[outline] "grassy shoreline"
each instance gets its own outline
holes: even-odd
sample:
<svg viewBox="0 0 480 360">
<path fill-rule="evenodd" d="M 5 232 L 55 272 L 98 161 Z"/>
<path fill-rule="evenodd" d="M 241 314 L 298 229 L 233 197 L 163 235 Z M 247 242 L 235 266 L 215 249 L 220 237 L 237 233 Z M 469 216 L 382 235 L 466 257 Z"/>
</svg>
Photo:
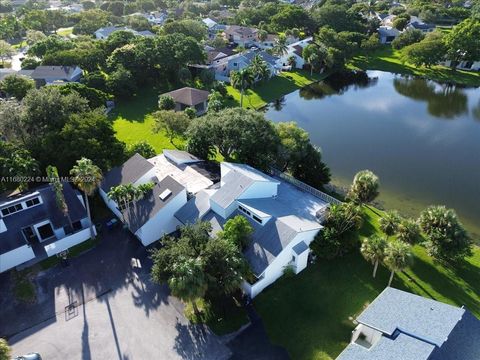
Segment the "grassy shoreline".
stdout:
<svg viewBox="0 0 480 360">
<path fill-rule="evenodd" d="M 292 358 L 302 360 L 333 360 L 347 346 L 354 326 L 353 320 L 388 284 L 389 270 L 382 266 L 378 270 L 376 279 L 372 278 L 372 265 L 363 259 L 357 250 L 342 257 L 329 260 L 320 259 L 295 277 L 283 277 L 253 300 L 257 310 L 263 319 L 268 334 L 272 342 L 286 348 Z M 440 263 L 428 256 L 424 247 L 417 245 L 413 248 L 413 264 L 405 271 L 395 275 L 392 286 L 407 291 L 453 305 L 460 306 L 464 305 L 478 317 L 480 313 L 480 248 L 475 247 L 473 256 L 455 265 Z M 380 232 L 378 220 L 380 211 L 365 208 L 364 216 L 365 222 L 357 235 L 361 238 Z"/>
<path fill-rule="evenodd" d="M 448 67 L 437 65 L 430 68 L 422 67 L 418 67 L 408 63 L 402 63 L 400 51 L 394 49 L 390 46 L 384 46 L 368 57 L 363 55 L 355 56 L 346 67 L 353 70 L 377 70 L 400 74 L 417 76 L 444 83 L 451 83 L 468 86 L 480 87 L 480 73 L 471 71 L 457 70 L 455 71 Z"/>
</svg>

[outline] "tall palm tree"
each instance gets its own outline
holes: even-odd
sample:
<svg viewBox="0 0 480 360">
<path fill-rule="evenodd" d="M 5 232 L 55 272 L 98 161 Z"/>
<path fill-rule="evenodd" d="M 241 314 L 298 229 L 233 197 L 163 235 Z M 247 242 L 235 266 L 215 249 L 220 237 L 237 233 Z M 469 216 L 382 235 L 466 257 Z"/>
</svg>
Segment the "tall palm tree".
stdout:
<svg viewBox="0 0 480 360">
<path fill-rule="evenodd" d="M 288 47 L 287 40 L 285 36 L 282 35 L 278 37 L 273 48 L 274 53 L 277 55 L 281 56 L 287 53 L 288 51 Z"/>
<path fill-rule="evenodd" d="M 125 188 L 122 184 L 117 186 L 111 187 L 108 193 L 107 192 L 107 197 L 115 202 L 119 208 L 120 211 L 122 215 L 122 219 L 125 224 L 125 217 L 123 211 L 120 207 L 121 206 L 125 209 L 127 205 L 126 202 L 126 193 Z"/>
<path fill-rule="evenodd" d="M 254 76 L 250 68 L 248 67 L 237 71 L 232 71 L 230 75 L 231 79 L 232 86 L 238 89 L 240 89 L 241 92 L 240 107 L 243 107 L 243 98 L 245 89 L 252 85 L 254 81 Z"/>
<path fill-rule="evenodd" d="M 103 177 L 102 174 L 101 169 L 92 162 L 92 160 L 83 157 L 79 160 L 77 160 L 77 164 L 70 170 L 70 174 L 74 177 L 73 180 L 76 186 L 84 192 L 87 213 L 90 223 L 90 228 L 91 236 L 94 237 L 93 224 L 91 217 L 89 203 L 89 196 L 92 196 L 94 192 L 101 182 Z"/>
<path fill-rule="evenodd" d="M 204 297 L 207 289 L 207 279 L 204 272 L 203 264 L 200 258 L 191 259 L 181 255 L 172 266 L 172 275 L 168 281 L 169 286 L 173 295 L 176 296 L 185 301 L 190 301 L 192 305 L 195 315 L 198 316 L 199 312 L 196 301 L 199 298 Z"/>
<path fill-rule="evenodd" d="M 61 211 L 65 217 L 67 217 L 70 227 L 70 229 L 73 229 L 72 221 L 70 215 L 67 202 L 66 202 L 63 191 L 63 185 L 60 181 L 57 168 L 53 166 L 49 165 L 46 169 L 47 176 L 55 194 L 56 202 L 58 207 Z"/>
<path fill-rule="evenodd" d="M 410 264 L 411 260 L 411 246 L 399 240 L 394 240 L 389 242 L 386 248 L 385 253 L 384 263 L 391 271 L 391 273 L 388 285 L 389 286 L 391 285 L 395 272 L 402 271 Z"/>
<path fill-rule="evenodd" d="M 266 40 L 268 36 L 268 32 L 264 30 L 260 30 L 257 32 L 257 36 L 258 40 L 262 41 Z"/>
<path fill-rule="evenodd" d="M 378 236 L 371 236 L 373 237 L 365 238 L 362 242 L 361 249 L 361 253 L 363 257 L 374 265 L 373 274 L 371 275 L 375 278 L 378 266 L 378 265 L 383 259 L 385 255 L 385 251 L 387 244 L 387 242 L 385 238 Z"/>
<path fill-rule="evenodd" d="M 380 217 L 379 221 L 379 225 L 382 232 L 386 234 L 388 237 L 394 235 L 397 231 L 399 227 L 401 220 L 401 218 L 397 211 L 387 211 Z"/>
<path fill-rule="evenodd" d="M 270 70 L 267 63 L 266 62 L 261 56 L 257 54 L 253 58 L 250 65 L 250 68 L 254 76 L 255 80 L 264 80 L 269 78 L 270 74 Z"/>
</svg>

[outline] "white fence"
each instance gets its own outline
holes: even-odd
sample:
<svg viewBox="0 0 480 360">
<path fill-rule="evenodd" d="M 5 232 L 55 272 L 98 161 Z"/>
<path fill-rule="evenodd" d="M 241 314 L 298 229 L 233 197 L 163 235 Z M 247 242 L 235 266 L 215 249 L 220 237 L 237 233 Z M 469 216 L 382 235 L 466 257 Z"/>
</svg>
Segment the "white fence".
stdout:
<svg viewBox="0 0 480 360">
<path fill-rule="evenodd" d="M 337 204 L 341 204 L 342 202 L 334 197 L 327 194 L 306 184 L 287 174 L 279 170 L 274 168 L 270 168 L 270 173 L 274 176 L 278 177 L 287 182 L 297 187 L 302 190 L 307 192 L 311 194 L 328 203 Z"/>
</svg>

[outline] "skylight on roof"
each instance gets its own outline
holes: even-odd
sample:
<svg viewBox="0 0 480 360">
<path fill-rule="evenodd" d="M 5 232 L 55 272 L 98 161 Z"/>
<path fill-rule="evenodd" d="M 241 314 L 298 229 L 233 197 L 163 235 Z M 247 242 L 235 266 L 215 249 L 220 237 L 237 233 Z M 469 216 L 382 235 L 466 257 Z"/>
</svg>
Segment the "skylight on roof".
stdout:
<svg viewBox="0 0 480 360">
<path fill-rule="evenodd" d="M 172 191 L 168 189 L 164 190 L 159 196 L 159 198 L 163 201 L 165 201 L 172 193 Z"/>
</svg>

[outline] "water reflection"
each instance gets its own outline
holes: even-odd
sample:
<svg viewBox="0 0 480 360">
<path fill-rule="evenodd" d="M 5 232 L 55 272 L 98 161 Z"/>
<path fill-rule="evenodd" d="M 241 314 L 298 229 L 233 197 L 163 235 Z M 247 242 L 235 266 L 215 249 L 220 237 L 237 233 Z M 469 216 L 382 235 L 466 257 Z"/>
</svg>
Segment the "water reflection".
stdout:
<svg viewBox="0 0 480 360">
<path fill-rule="evenodd" d="M 460 116 L 468 112 L 468 100 L 467 96 L 460 87 L 452 85 L 442 84 L 436 84 L 430 81 L 418 78 L 402 77 L 398 77 L 393 80 L 393 85 L 396 91 L 400 94 L 415 100 L 427 102 L 427 109 L 430 114 L 436 117 L 450 119 Z"/>
<path fill-rule="evenodd" d="M 366 72 L 359 71 L 357 72 L 350 72 L 334 74 L 322 82 L 312 84 L 302 89 L 300 89 L 299 94 L 304 100 L 320 99 L 334 95 L 341 95 L 345 92 L 351 89 L 355 90 L 374 86 L 378 81 L 378 77 L 369 77 Z"/>
</svg>

